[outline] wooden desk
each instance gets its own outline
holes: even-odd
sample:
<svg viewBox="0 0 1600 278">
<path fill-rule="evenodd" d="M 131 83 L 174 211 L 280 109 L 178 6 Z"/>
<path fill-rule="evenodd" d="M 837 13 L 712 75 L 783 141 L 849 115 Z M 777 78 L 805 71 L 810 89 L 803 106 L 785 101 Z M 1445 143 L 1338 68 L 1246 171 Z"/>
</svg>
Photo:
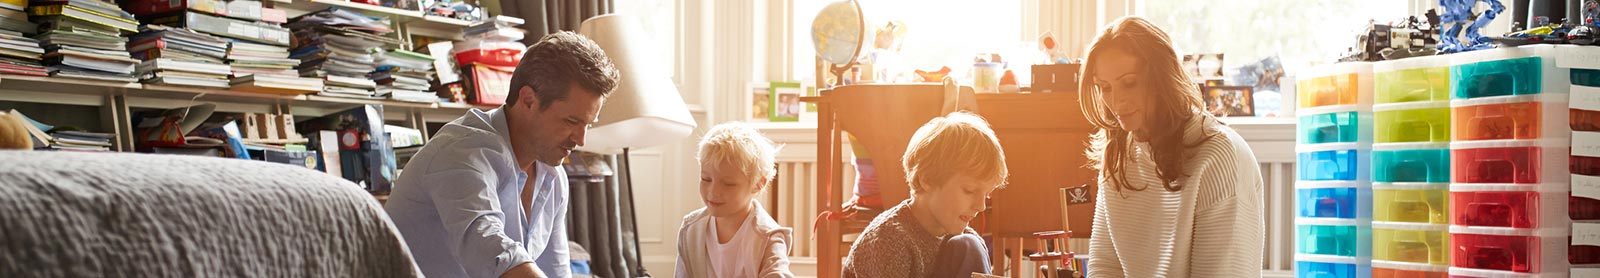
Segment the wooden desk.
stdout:
<svg viewBox="0 0 1600 278">
<path fill-rule="evenodd" d="M 981 94 L 975 96 L 978 114 L 986 118 L 995 130 L 1008 157 L 1009 185 L 993 194 L 990 209 L 973 222 L 976 229 L 997 242 L 990 247 L 998 271 L 1002 257 L 1020 254 L 1021 239 L 1030 237 L 1033 232 L 1063 229 L 1058 188 L 1087 184 L 1093 185 L 1094 173 L 1085 167 L 1084 147 L 1092 128 L 1079 112 L 1076 93 L 1049 93 L 1045 94 Z M 838 194 L 849 194 L 843 176 L 842 132 L 850 132 L 874 159 L 877 178 L 885 206 L 893 206 L 909 196 L 900 159 L 912 134 L 922 125 L 945 112 L 943 87 L 938 84 L 900 84 L 896 85 L 850 85 L 822 91 L 820 96 L 805 100 L 818 103 L 819 119 L 817 136 L 819 168 L 818 209 L 824 211 L 840 208 Z M 840 275 L 845 248 L 833 243 L 842 241 L 841 220 L 824 220 L 818 223 L 818 277 L 836 277 Z M 1086 238 L 1092 221 L 1092 210 L 1074 210 L 1071 214 L 1071 229 Z M 1013 273 L 1019 273 L 1018 267 L 1010 267 Z M 1015 244 L 1003 239 L 1016 239 Z"/>
</svg>

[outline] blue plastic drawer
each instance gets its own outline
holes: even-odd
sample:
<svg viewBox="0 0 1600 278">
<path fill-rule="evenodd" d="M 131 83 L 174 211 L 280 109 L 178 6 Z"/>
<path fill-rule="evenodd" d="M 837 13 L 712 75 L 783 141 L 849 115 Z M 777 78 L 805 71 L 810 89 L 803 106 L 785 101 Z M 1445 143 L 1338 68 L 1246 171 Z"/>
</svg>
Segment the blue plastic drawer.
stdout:
<svg viewBox="0 0 1600 278">
<path fill-rule="evenodd" d="M 1543 69 L 1541 58 L 1535 57 L 1522 58 L 1479 62 L 1455 66 L 1451 68 L 1452 96 L 1456 99 L 1462 99 L 1495 96 L 1537 94 L 1542 89 Z"/>
<path fill-rule="evenodd" d="M 1435 149 L 1383 150 L 1373 150 L 1373 168 L 1373 182 L 1408 182 L 1431 183 L 1450 183 L 1450 150 L 1446 148 Z"/>
<path fill-rule="evenodd" d="M 1350 278 L 1357 277 L 1357 266 L 1353 264 L 1334 263 L 1301 261 L 1297 261 L 1295 268 L 1297 278 Z"/>
<path fill-rule="evenodd" d="M 1296 225 L 1297 233 L 1297 253 L 1306 254 L 1341 256 L 1356 256 L 1358 248 L 1362 248 L 1358 242 L 1358 227 L 1351 225 L 1303 225 Z"/>
<path fill-rule="evenodd" d="M 1344 188 L 1307 188 L 1297 189 L 1297 203 L 1299 208 L 1298 217 L 1332 218 L 1343 218 L 1352 219 L 1356 218 L 1357 194 L 1357 188 L 1348 187 Z"/>
<path fill-rule="evenodd" d="M 1358 150 L 1328 150 L 1324 151 L 1303 152 L 1298 154 L 1297 173 L 1300 180 L 1311 181 L 1336 180 L 1347 180 L 1352 181 L 1356 180 L 1358 168 Z"/>
<path fill-rule="evenodd" d="M 1298 143 L 1303 144 L 1313 144 L 1346 142 L 1344 143 L 1357 142 L 1360 125 L 1357 112 L 1339 112 L 1320 114 L 1300 117 L 1298 128 L 1300 133 Z"/>
</svg>

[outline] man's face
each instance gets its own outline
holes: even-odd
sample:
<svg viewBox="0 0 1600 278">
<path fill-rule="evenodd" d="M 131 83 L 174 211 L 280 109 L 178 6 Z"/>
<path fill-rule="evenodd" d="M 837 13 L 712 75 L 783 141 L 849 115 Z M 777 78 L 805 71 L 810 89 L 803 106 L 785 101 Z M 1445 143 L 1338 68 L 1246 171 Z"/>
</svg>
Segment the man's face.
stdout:
<svg viewBox="0 0 1600 278">
<path fill-rule="evenodd" d="M 563 159 L 575 148 L 583 145 L 587 130 L 597 117 L 604 99 L 596 92 L 592 92 L 574 84 L 569 90 L 565 99 L 553 101 L 547 108 L 540 110 L 540 103 L 531 86 L 523 86 L 517 101 L 512 108 L 521 112 L 510 114 L 515 119 L 507 122 L 515 126 L 511 137 L 514 152 L 520 165 L 526 166 L 538 161 L 553 166 L 560 165 Z"/>
</svg>

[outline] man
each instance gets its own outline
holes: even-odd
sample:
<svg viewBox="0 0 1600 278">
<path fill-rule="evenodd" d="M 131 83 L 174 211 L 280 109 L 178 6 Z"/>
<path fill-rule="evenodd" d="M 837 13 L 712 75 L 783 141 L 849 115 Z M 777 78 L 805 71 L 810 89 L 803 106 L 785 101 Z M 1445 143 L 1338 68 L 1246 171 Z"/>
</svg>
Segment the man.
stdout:
<svg viewBox="0 0 1600 278">
<path fill-rule="evenodd" d="M 587 127 L 595 121 L 604 98 L 617 86 L 618 72 L 602 50 L 588 39 L 569 31 L 547 35 L 527 50 L 511 79 L 511 87 L 503 107 L 488 111 L 474 110 L 444 126 L 407 164 L 392 191 L 386 208 L 422 271 L 427 277 L 570 277 L 566 224 L 568 197 L 566 175 L 559 165 L 572 149 L 583 144 Z"/>
</svg>

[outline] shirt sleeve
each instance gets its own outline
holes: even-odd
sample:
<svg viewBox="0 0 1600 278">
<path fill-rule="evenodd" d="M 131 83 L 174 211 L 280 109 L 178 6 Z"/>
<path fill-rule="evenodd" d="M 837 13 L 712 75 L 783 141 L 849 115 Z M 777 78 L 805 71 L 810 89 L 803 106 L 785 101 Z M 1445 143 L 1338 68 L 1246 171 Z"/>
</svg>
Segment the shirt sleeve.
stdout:
<svg viewBox="0 0 1600 278">
<path fill-rule="evenodd" d="M 1116 185 L 1102 181 L 1099 185 L 1095 206 L 1091 238 L 1089 245 L 1089 258 L 1086 270 L 1088 277 L 1098 278 L 1103 277 L 1125 277 L 1122 266 L 1113 242 L 1108 220 L 1108 199 L 1115 196 L 1112 188 Z M 1101 180 L 1107 180 L 1102 175 Z"/>
<path fill-rule="evenodd" d="M 1191 277 L 1228 277 L 1259 276 L 1263 258 L 1264 229 L 1261 203 L 1263 182 L 1253 157 L 1249 152 L 1223 155 L 1219 162 L 1205 170 L 1200 178 L 1200 193 L 1194 222 L 1193 243 L 1190 256 Z"/>
<path fill-rule="evenodd" d="M 533 262 L 530 254 L 504 232 L 504 215 L 498 210 L 497 187 L 498 177 L 489 166 L 471 168 L 446 170 L 430 174 L 426 180 L 433 189 L 430 193 L 446 233 L 445 242 L 449 250 L 470 277 L 497 277 L 518 264 Z"/>
<path fill-rule="evenodd" d="M 788 243 L 791 238 L 790 229 L 784 228 L 771 232 L 768 238 L 764 256 L 762 263 L 759 268 L 760 277 L 767 278 L 777 277 L 778 278 L 792 278 L 796 276 L 790 271 L 788 257 L 790 250 Z"/>
<path fill-rule="evenodd" d="M 541 254 L 539 254 L 535 261 L 536 265 L 549 277 L 554 278 L 566 278 L 572 276 L 570 265 L 569 245 L 567 232 L 566 213 L 558 213 L 554 221 L 549 243 Z"/>
</svg>

